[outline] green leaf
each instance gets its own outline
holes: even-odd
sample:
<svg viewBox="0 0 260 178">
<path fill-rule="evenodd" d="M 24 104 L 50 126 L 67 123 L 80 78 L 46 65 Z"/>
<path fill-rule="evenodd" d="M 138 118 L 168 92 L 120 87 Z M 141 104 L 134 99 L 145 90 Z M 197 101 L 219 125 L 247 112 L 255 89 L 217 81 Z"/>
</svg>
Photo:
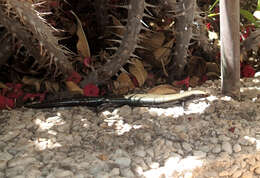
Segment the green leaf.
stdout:
<svg viewBox="0 0 260 178">
<path fill-rule="evenodd" d="M 249 12 L 249 11 L 242 9 L 240 9 L 240 14 L 250 22 L 254 24 L 256 24 L 256 20 L 252 13 Z"/>
<path fill-rule="evenodd" d="M 260 11 L 260 0 L 258 0 L 257 7 L 256 11 Z"/>
<path fill-rule="evenodd" d="M 209 12 L 211 12 L 216 5 L 219 1 L 220 0 L 216 0 L 213 4 L 214 5 L 211 5 L 208 11 Z M 259 1 L 260 1 L 260 0 L 257 0 Z"/>
</svg>

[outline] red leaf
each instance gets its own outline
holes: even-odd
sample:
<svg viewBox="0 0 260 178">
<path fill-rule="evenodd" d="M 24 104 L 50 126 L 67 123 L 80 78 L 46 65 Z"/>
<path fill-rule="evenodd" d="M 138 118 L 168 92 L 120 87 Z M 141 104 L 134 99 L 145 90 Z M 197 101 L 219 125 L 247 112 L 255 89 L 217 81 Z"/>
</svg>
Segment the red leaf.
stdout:
<svg viewBox="0 0 260 178">
<path fill-rule="evenodd" d="M 13 108 L 14 106 L 14 100 L 12 99 L 10 99 L 1 95 L 0 96 L 0 109 Z"/>
<path fill-rule="evenodd" d="M 84 65 L 87 67 L 89 67 L 91 63 L 91 58 L 85 58 L 84 61 Z"/>
<path fill-rule="evenodd" d="M 8 97 L 8 98 L 17 99 L 23 95 L 24 93 L 22 89 L 22 84 L 16 84 L 10 83 L 6 83 L 6 86 L 9 88 L 7 89 L 4 88 L 2 91 L 2 95 Z"/>
<path fill-rule="evenodd" d="M 208 76 L 207 75 L 203 75 L 201 78 L 201 81 L 199 82 L 203 83 L 208 80 Z"/>
<path fill-rule="evenodd" d="M 46 93 L 29 93 L 25 94 L 25 96 L 23 97 L 23 101 L 27 101 L 28 99 L 33 100 L 36 98 L 39 98 L 39 101 L 42 102 L 44 100 L 45 96 Z"/>
<path fill-rule="evenodd" d="M 250 65 L 244 65 L 246 66 L 242 66 L 242 76 L 245 77 L 254 77 L 255 73 L 255 69 Z"/>
<path fill-rule="evenodd" d="M 232 127 L 228 129 L 230 132 L 234 133 L 235 129 L 235 127 Z"/>
<path fill-rule="evenodd" d="M 87 84 L 84 88 L 84 95 L 87 96 L 99 96 L 99 89 L 96 85 L 92 84 Z"/>
<path fill-rule="evenodd" d="M 69 77 L 68 76 L 67 81 L 72 81 L 77 84 L 81 81 L 82 77 L 81 78 L 80 74 L 75 71 L 73 71 Z"/>
<path fill-rule="evenodd" d="M 211 23 L 207 23 L 206 26 L 207 30 L 210 30 L 211 28 Z"/>
<path fill-rule="evenodd" d="M 175 85 L 179 86 L 183 86 L 184 85 L 188 88 L 189 87 L 189 83 L 190 77 L 188 77 L 185 79 L 180 81 L 176 81 L 175 84 Z"/>
</svg>

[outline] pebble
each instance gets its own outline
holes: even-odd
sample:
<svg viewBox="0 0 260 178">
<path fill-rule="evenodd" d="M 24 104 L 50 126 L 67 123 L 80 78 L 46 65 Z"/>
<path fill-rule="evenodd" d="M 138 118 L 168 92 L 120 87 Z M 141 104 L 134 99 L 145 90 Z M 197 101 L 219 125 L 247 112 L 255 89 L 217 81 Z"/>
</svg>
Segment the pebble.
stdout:
<svg viewBox="0 0 260 178">
<path fill-rule="evenodd" d="M 115 163 L 119 165 L 121 169 L 122 168 L 126 168 L 129 167 L 131 163 L 131 159 L 130 159 L 126 157 L 120 157 L 116 159 L 115 158 Z"/>
<path fill-rule="evenodd" d="M 232 146 L 229 142 L 225 142 L 225 140 L 222 144 L 222 150 L 228 153 L 228 154 L 232 154 L 233 150 L 232 152 Z"/>
<path fill-rule="evenodd" d="M 4 118 L 4 122 L 0 122 L 0 178 L 28 178 L 41 177 L 52 178 L 56 177 L 77 178 L 102 178 L 155 177 L 181 177 L 185 178 L 198 177 L 218 177 L 249 178 L 260 177 L 260 155 L 257 149 L 260 130 L 259 115 L 260 102 L 252 102 L 250 91 L 243 93 L 245 100 L 238 102 L 226 97 L 226 101 L 221 100 L 222 96 L 218 95 L 219 91 L 210 86 L 221 86 L 219 81 L 207 81 L 206 86 L 200 86 L 204 89 L 211 89 L 214 95 L 209 100 L 203 99 L 196 101 L 189 101 L 194 107 L 199 108 L 202 101 L 207 101 L 210 110 L 200 113 L 192 113 L 181 106 L 173 106 L 167 109 L 159 108 L 132 108 L 127 105 L 97 114 L 84 107 L 42 109 L 37 110 L 21 108 L 10 111 L 0 111 L 0 119 Z M 252 79 L 246 79 L 242 86 L 255 86 L 260 84 L 252 82 Z M 254 95 L 260 95 L 254 91 Z M 231 128 L 235 128 L 233 133 Z M 179 108 L 180 112 L 176 113 Z"/>
<path fill-rule="evenodd" d="M 221 152 L 221 146 L 222 145 L 219 144 L 215 145 L 216 146 L 212 149 L 212 153 L 216 153 L 216 154 Z"/>
<path fill-rule="evenodd" d="M 192 145 L 185 142 L 183 144 L 182 142 L 182 147 L 187 151 L 189 152 L 192 151 Z"/>
<path fill-rule="evenodd" d="M 235 153 L 240 152 L 242 148 L 241 147 L 238 143 L 233 146 L 233 150 Z"/>
</svg>

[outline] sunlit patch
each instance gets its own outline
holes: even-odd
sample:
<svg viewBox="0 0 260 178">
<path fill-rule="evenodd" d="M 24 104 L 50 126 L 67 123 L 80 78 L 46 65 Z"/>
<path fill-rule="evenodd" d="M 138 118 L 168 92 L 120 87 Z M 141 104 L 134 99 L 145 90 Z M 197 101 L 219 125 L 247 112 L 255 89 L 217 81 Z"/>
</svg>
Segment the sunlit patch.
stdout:
<svg viewBox="0 0 260 178">
<path fill-rule="evenodd" d="M 61 144 L 57 142 L 53 142 L 51 139 L 43 138 L 38 138 L 35 142 L 34 140 L 35 148 L 36 149 L 40 151 L 47 149 L 52 149 L 63 146 Z"/>
<path fill-rule="evenodd" d="M 214 100 L 218 100 L 218 97 L 211 95 L 207 97 L 207 100 L 211 102 L 216 101 Z"/>
<path fill-rule="evenodd" d="M 226 96 L 219 98 L 224 101 L 231 101 L 232 99 L 233 98 L 229 96 Z"/>
<path fill-rule="evenodd" d="M 260 87 L 254 86 L 256 87 L 250 87 L 242 88 L 241 86 L 240 91 L 242 93 L 250 91 L 255 91 L 259 92 L 260 91 Z"/>
<path fill-rule="evenodd" d="M 190 156 L 186 158 L 182 159 L 181 158 L 176 156 L 177 157 L 172 157 L 167 160 L 164 166 L 155 169 L 151 169 L 142 173 L 143 176 L 147 178 L 153 178 L 168 177 L 172 177 L 173 175 L 177 175 L 181 173 L 185 172 L 185 176 L 183 177 L 192 177 L 192 171 L 196 170 L 195 169 L 203 166 L 203 160 L 198 159 L 194 156 Z"/>
<path fill-rule="evenodd" d="M 251 144 L 255 144 L 256 148 L 256 151 L 260 151 L 260 140 L 250 136 L 244 136 L 244 139 L 251 143 Z"/>
<path fill-rule="evenodd" d="M 60 116 L 56 115 L 58 116 L 49 117 L 45 120 L 41 118 L 43 117 L 41 116 L 36 117 L 35 121 L 34 121 L 36 125 L 40 126 L 39 127 L 39 130 L 42 131 L 48 130 L 52 128 L 53 126 L 57 125 L 61 125 L 65 124 L 65 121 L 60 117 L 62 116 Z"/>
<path fill-rule="evenodd" d="M 251 81 L 256 84 L 259 83 L 260 83 L 260 80 L 257 78 L 255 78 Z"/>
<path fill-rule="evenodd" d="M 187 108 L 188 108 L 186 112 L 185 110 L 185 114 L 201 113 L 203 113 L 206 109 L 207 108 L 211 105 L 205 101 L 200 101 L 202 102 L 194 103 L 190 103 Z"/>
<path fill-rule="evenodd" d="M 171 116 L 178 117 L 184 115 L 184 108 L 181 106 L 173 106 L 173 107 L 165 109 L 166 108 L 152 108 L 148 109 L 148 111 L 151 115 L 156 116 L 163 116 L 161 115 L 167 116 Z"/>
</svg>

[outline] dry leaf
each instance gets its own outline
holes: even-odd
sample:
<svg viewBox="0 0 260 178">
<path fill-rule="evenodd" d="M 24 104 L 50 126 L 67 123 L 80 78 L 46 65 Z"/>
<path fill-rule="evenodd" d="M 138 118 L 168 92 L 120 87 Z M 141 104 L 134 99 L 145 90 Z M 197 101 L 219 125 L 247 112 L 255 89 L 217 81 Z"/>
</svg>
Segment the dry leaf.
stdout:
<svg viewBox="0 0 260 178">
<path fill-rule="evenodd" d="M 113 92 L 116 94 L 125 94 L 129 92 L 131 90 L 135 88 L 135 87 L 132 81 L 127 73 L 121 73 L 118 77 L 116 81 L 114 83 L 114 87 Z"/>
<path fill-rule="evenodd" d="M 36 91 L 39 92 L 40 90 L 40 88 L 42 81 L 36 78 L 25 76 L 24 76 L 22 80 L 23 83 L 30 86 L 34 86 Z"/>
<path fill-rule="evenodd" d="M 207 73 L 212 72 L 217 73 L 215 74 L 220 74 L 220 70 L 219 65 L 213 62 L 207 62 L 206 65 L 206 71 Z"/>
<path fill-rule="evenodd" d="M 45 83 L 44 81 L 45 87 L 48 92 L 57 93 L 59 90 L 59 84 L 56 82 L 45 81 Z"/>
<path fill-rule="evenodd" d="M 4 84 L 1 82 L 0 83 L 0 88 L 3 89 L 7 89 L 8 87 Z"/>
<path fill-rule="evenodd" d="M 80 54 L 83 55 L 84 58 L 90 58 L 91 56 L 91 55 L 88 42 L 86 36 L 82 27 L 81 21 L 80 20 L 77 16 L 72 10 L 71 12 L 75 17 L 77 21 L 77 34 L 78 38 L 77 49 Z"/>
<path fill-rule="evenodd" d="M 66 85 L 69 91 L 74 93 L 78 93 L 83 95 L 84 94 L 83 89 L 82 89 L 76 84 L 72 81 L 66 81 Z"/>
<path fill-rule="evenodd" d="M 142 42 L 142 46 L 149 49 L 154 50 L 159 48 L 162 47 L 166 37 L 165 36 L 163 32 L 159 32 L 155 33 L 147 32 L 145 36 L 147 36 L 147 38 L 143 38 Z"/>
<path fill-rule="evenodd" d="M 108 156 L 103 154 L 99 155 L 98 154 L 97 158 L 103 161 L 107 161 L 108 160 Z"/>
<path fill-rule="evenodd" d="M 124 27 L 121 23 L 120 20 L 118 20 L 115 16 L 111 15 L 112 21 L 114 26 L 115 26 L 113 30 L 113 32 L 121 36 L 123 36 L 126 31 L 126 29 L 122 27 Z"/>
<path fill-rule="evenodd" d="M 129 72 L 135 76 L 138 82 L 139 86 L 142 86 L 145 82 L 147 78 L 147 74 L 148 75 L 146 70 L 144 68 L 143 63 L 139 60 L 135 58 L 132 58 L 131 60 L 131 64 L 129 68 Z"/>
<path fill-rule="evenodd" d="M 164 46 L 157 49 L 153 52 L 153 53 L 155 60 L 156 60 L 161 63 L 165 65 L 166 65 L 170 62 L 170 58 L 169 57 L 171 53 L 173 44 L 175 40 L 173 39 L 171 40 L 164 45 Z"/>
<path fill-rule="evenodd" d="M 200 78 L 196 76 L 192 76 L 190 79 L 189 84 L 191 87 L 195 87 L 199 84 Z"/>
<path fill-rule="evenodd" d="M 164 85 L 160 85 L 153 88 L 148 91 L 149 94 L 174 94 L 178 92 L 178 90 L 174 87 L 171 85 L 166 84 Z"/>
</svg>

